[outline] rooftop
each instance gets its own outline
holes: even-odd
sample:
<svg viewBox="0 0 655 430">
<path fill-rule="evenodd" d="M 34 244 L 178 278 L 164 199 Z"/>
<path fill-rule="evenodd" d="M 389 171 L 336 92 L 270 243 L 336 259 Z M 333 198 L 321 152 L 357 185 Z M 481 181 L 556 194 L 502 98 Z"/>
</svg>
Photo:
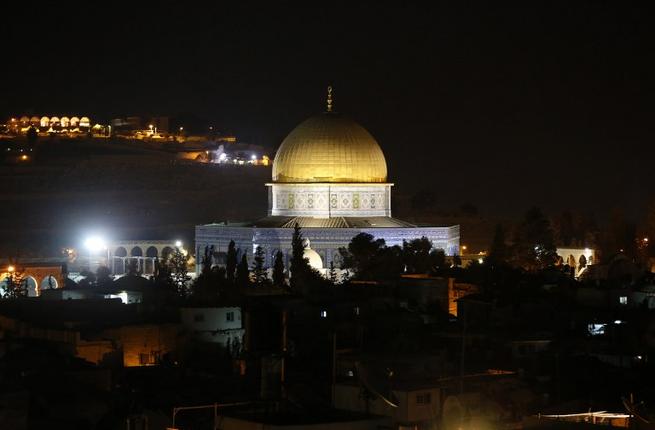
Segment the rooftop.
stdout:
<svg viewBox="0 0 655 430">
<path fill-rule="evenodd" d="M 297 223 L 300 228 L 412 228 L 417 226 L 410 223 L 394 218 L 388 217 L 340 217 L 324 218 L 277 216 L 270 216 L 248 223 L 221 223 L 217 225 L 224 225 L 228 227 L 249 227 L 272 228 L 293 228 Z"/>
</svg>

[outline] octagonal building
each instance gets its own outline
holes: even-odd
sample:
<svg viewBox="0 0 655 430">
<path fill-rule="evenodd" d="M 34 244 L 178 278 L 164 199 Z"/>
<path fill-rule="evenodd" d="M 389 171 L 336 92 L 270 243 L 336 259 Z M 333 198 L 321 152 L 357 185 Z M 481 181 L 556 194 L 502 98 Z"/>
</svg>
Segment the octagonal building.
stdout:
<svg viewBox="0 0 655 430">
<path fill-rule="evenodd" d="M 252 222 L 196 225 L 196 255 L 201 257 L 206 246 L 213 246 L 215 264 L 224 264 L 229 241 L 234 240 L 240 254 L 246 253 L 250 261 L 256 247 L 261 245 L 265 252 L 267 265 L 271 266 L 276 252 L 282 251 L 287 269 L 291 254 L 291 241 L 294 225 L 299 224 L 313 251 L 321 257 L 323 268 L 329 267 L 332 261 L 337 269 L 340 265 L 338 248 L 345 247 L 355 235 L 364 232 L 385 240 L 388 245 L 402 245 L 403 241 L 426 236 L 435 248 L 442 248 L 447 255 L 459 254 L 459 226 L 418 226 L 393 218 L 391 211 L 391 191 L 393 184 L 388 182 L 386 161 L 381 147 L 367 130 L 352 120 L 332 111 L 331 94 L 329 90 L 327 111 L 309 118 L 294 128 L 282 142 L 274 158 L 271 182 L 266 184 L 268 188 L 268 213 L 266 217 Z"/>
</svg>

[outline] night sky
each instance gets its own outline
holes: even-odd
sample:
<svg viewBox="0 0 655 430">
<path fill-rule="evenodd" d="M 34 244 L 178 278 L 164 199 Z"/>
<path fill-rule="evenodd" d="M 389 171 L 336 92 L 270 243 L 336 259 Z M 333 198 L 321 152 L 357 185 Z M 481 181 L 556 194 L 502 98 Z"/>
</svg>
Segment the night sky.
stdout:
<svg viewBox="0 0 655 430">
<path fill-rule="evenodd" d="M 437 193 L 440 204 L 447 206 L 470 202 L 489 214 L 512 214 L 536 204 L 553 213 L 566 208 L 601 213 L 622 206 L 635 216 L 654 198 L 652 189 L 654 68 L 652 11 L 622 2 L 522 2 L 511 6 L 490 2 L 457 2 L 431 4 L 400 2 L 291 3 L 197 2 L 195 6 L 104 3 L 100 6 L 25 4 L 0 26 L 4 50 L 0 69 L 3 85 L 0 114 L 86 114 L 101 121 L 128 115 L 193 115 L 207 120 L 220 129 L 236 133 L 242 140 L 275 148 L 295 124 L 324 108 L 325 86 L 334 85 L 336 109 L 361 123 L 377 138 L 386 154 L 392 181 L 397 183 L 399 193 L 427 187 Z"/>
</svg>

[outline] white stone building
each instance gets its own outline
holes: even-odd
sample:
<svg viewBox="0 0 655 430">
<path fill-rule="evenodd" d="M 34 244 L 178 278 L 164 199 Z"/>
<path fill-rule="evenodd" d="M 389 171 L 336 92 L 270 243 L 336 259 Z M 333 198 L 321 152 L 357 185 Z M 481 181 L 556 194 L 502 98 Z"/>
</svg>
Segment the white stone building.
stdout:
<svg viewBox="0 0 655 430">
<path fill-rule="evenodd" d="M 212 343 L 217 343 L 227 348 L 239 348 L 243 343 L 243 338 L 245 331 L 242 322 L 242 315 L 240 307 L 189 307 L 180 309 L 181 322 L 184 328 L 190 333 L 192 338 L 198 341 Z"/>
</svg>

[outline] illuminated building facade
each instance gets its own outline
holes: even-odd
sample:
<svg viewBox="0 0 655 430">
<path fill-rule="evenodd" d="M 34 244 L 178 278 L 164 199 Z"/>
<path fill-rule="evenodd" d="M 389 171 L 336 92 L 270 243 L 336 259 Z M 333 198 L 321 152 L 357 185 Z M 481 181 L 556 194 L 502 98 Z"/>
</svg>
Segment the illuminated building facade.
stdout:
<svg viewBox="0 0 655 430">
<path fill-rule="evenodd" d="M 558 247 L 556 251 L 560 265 L 569 265 L 574 271 L 575 278 L 576 277 L 580 276 L 588 266 L 597 263 L 596 258 L 596 252 L 594 249 L 586 248 L 570 248 Z"/>
<path fill-rule="evenodd" d="M 0 292 L 7 283 L 7 278 L 15 271 L 20 273 L 29 297 L 35 297 L 40 295 L 43 290 L 63 288 L 65 284 L 65 280 L 67 276 L 67 268 L 65 264 L 57 263 L 35 262 L 12 265 L 0 270 Z"/>
<path fill-rule="evenodd" d="M 13 117 L 9 119 L 5 125 L 7 130 L 12 133 L 19 134 L 25 134 L 30 128 L 34 128 L 41 133 L 86 133 L 92 129 L 91 119 L 87 116 L 64 115 L 62 116 L 29 116 Z"/>
<path fill-rule="evenodd" d="M 114 241 L 107 246 L 107 265 L 113 275 L 121 275 L 126 274 L 130 265 L 134 265 L 138 272 L 144 275 L 154 275 L 156 263 L 159 258 L 165 258 L 174 252 L 175 248 L 180 248 L 183 252 L 187 252 L 180 243 L 176 245 L 176 241 L 154 240 L 147 241 L 143 240 L 139 241 L 135 240 L 125 240 L 121 241 Z"/>
<path fill-rule="evenodd" d="M 438 227 L 434 226 L 420 227 L 391 217 L 391 189 L 393 184 L 387 181 L 387 167 L 383 152 L 373 137 L 360 125 L 332 111 L 331 93 L 329 91 L 327 111 L 308 119 L 299 125 L 284 139 L 273 161 L 272 182 L 268 184 L 268 216 L 257 221 L 245 223 L 210 224 L 196 226 L 196 256 L 202 256 L 206 247 L 213 247 L 215 264 L 223 264 L 229 242 L 234 240 L 239 252 L 251 256 L 258 245 L 265 249 L 266 265 L 271 266 L 277 250 L 282 251 L 287 267 L 291 254 L 291 238 L 296 224 L 302 228 L 303 236 L 308 239 L 312 250 L 320 256 L 322 267 L 327 268 L 332 263 L 339 268 L 339 248 L 347 246 L 353 237 L 363 232 L 385 240 L 387 245 L 400 245 L 406 241 L 426 236 L 436 248 L 443 249 L 447 255 L 459 254 L 459 226 Z"/>
</svg>

